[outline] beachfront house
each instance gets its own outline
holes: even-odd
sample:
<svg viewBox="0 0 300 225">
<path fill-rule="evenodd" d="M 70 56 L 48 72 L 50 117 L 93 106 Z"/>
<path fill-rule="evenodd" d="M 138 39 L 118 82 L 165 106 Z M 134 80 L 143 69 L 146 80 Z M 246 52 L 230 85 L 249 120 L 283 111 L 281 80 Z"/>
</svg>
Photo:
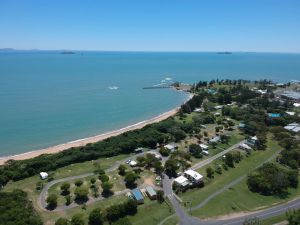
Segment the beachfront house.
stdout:
<svg viewBox="0 0 300 225">
<path fill-rule="evenodd" d="M 203 176 L 197 172 L 193 170 L 189 169 L 190 170 L 186 170 L 184 173 L 184 176 L 193 184 L 195 185 L 203 183 Z"/>
<path fill-rule="evenodd" d="M 44 172 L 40 172 L 40 178 L 43 180 L 48 178 L 48 173 Z"/>
<path fill-rule="evenodd" d="M 144 202 L 144 198 L 141 192 L 138 188 L 135 189 L 131 191 L 133 192 L 131 192 L 133 196 L 133 197 L 136 201 L 138 204 L 143 204 Z"/>
<path fill-rule="evenodd" d="M 151 186 L 146 186 L 146 192 L 148 196 L 151 200 L 155 200 L 157 198 L 157 194 L 153 187 Z"/>
</svg>

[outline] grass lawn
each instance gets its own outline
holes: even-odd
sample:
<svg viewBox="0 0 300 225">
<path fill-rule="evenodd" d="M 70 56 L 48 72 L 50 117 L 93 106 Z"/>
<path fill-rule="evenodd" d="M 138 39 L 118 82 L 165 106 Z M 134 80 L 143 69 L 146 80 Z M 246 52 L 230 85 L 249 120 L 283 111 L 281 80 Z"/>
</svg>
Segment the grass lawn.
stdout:
<svg viewBox="0 0 300 225">
<path fill-rule="evenodd" d="M 261 225 L 274 225 L 274 224 L 282 222 L 286 220 L 286 216 L 285 214 L 281 214 L 281 215 L 274 217 L 264 220 L 261 221 Z"/>
<path fill-rule="evenodd" d="M 165 218 L 173 214 L 174 214 L 174 212 L 170 203 L 166 202 L 165 202 L 161 204 L 156 201 L 150 201 L 149 199 L 145 199 L 145 204 L 139 206 L 138 208 L 138 212 L 136 215 L 128 217 L 130 221 L 133 225 L 156 225 Z"/>
<path fill-rule="evenodd" d="M 205 182 L 205 186 L 202 188 L 198 188 L 186 191 L 186 192 L 179 195 L 185 201 L 190 201 L 193 207 L 200 203 L 210 195 L 217 191 L 224 186 L 234 180 L 240 177 L 245 174 L 246 174 L 264 161 L 269 158 L 280 150 L 280 147 L 273 141 L 269 139 L 268 144 L 267 150 L 263 151 L 254 151 L 249 157 L 245 158 L 238 164 L 237 163 L 235 168 L 231 168 L 226 171 L 223 170 L 223 174 L 220 175 L 216 174 L 214 179 L 212 179 L 208 182 Z M 204 167 L 198 170 L 201 174 L 206 175 L 205 168 L 207 167 Z M 196 211 L 192 214 L 197 214 L 200 213 Z M 213 162 L 211 165 L 215 164 Z M 199 209 L 201 215 L 201 210 Z"/>
</svg>

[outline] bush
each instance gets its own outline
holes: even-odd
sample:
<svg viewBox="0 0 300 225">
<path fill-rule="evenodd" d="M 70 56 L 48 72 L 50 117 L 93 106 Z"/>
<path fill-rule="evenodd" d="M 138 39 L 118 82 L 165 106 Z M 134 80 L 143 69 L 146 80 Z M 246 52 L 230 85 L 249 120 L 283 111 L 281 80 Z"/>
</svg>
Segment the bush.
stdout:
<svg viewBox="0 0 300 225">
<path fill-rule="evenodd" d="M 80 203 L 85 202 L 88 200 L 88 190 L 86 188 L 82 187 L 77 187 L 75 190 L 74 195 L 75 193 L 75 198 L 76 202 Z"/>
<path fill-rule="evenodd" d="M 79 187 L 83 184 L 83 181 L 81 180 L 77 180 L 76 182 L 75 180 L 75 184 L 78 188 Z"/>
<path fill-rule="evenodd" d="M 105 182 L 109 181 L 109 177 L 105 174 L 101 175 L 99 175 L 99 180 L 100 178 L 101 182 Z"/>
<path fill-rule="evenodd" d="M 91 225 L 102 225 L 104 223 L 104 219 L 102 213 L 101 215 L 101 211 L 100 208 L 95 208 L 97 209 L 92 210 L 90 214 L 89 213 L 89 217 L 88 224 Z"/>
<path fill-rule="evenodd" d="M 46 200 L 47 204 L 47 208 L 51 210 L 52 210 L 57 207 L 57 196 L 54 194 L 52 194 L 48 196 Z"/>
</svg>

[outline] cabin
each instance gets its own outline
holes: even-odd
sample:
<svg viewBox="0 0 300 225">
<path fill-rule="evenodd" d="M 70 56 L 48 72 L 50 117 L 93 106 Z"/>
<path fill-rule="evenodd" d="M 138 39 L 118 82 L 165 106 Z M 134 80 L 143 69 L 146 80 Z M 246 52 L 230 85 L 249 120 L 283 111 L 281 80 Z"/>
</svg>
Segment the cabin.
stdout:
<svg viewBox="0 0 300 225">
<path fill-rule="evenodd" d="M 144 202 L 144 198 L 141 192 L 138 188 L 135 189 L 131 191 L 133 192 L 131 192 L 133 196 L 133 197 L 136 201 L 138 204 L 143 204 Z"/>
<path fill-rule="evenodd" d="M 151 200 L 155 200 L 157 198 L 157 194 L 153 187 L 151 186 L 146 186 L 146 192 L 148 196 Z"/>
<path fill-rule="evenodd" d="M 48 178 L 48 173 L 44 172 L 40 172 L 40 178 L 43 180 Z"/>
</svg>

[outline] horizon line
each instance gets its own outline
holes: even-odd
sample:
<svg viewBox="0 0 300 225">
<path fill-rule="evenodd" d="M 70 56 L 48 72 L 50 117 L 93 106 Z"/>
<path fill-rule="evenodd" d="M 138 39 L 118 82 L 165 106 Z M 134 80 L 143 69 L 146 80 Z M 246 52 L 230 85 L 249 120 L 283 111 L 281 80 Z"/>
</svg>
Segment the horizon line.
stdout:
<svg viewBox="0 0 300 225">
<path fill-rule="evenodd" d="M 78 49 L 37 49 L 33 48 L 27 49 L 19 49 L 6 47 L 2 47 L 1 49 L 0 47 L 0 52 L 7 51 L 7 52 L 12 51 L 66 51 L 81 52 L 79 51 L 86 52 L 136 52 L 143 52 L 148 53 L 146 52 L 153 53 L 268 53 L 289 54 L 300 54 L 300 52 L 279 51 L 256 51 L 238 50 L 234 51 L 226 50 L 206 50 L 208 51 L 202 50 L 102 50 L 94 49 L 96 50 Z"/>
</svg>

